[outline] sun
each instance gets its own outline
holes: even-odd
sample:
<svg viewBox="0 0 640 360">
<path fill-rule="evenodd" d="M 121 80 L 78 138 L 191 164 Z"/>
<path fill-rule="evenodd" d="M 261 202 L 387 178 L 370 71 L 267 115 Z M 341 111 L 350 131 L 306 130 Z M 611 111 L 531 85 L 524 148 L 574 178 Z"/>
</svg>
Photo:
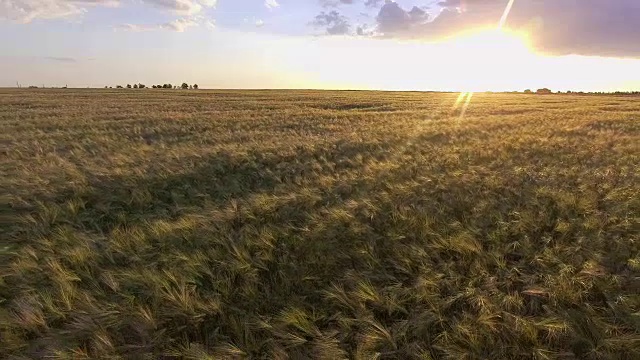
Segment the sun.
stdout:
<svg viewBox="0 0 640 360">
<path fill-rule="evenodd" d="M 519 77 L 519 72 L 526 71 L 527 67 L 535 60 L 536 56 L 531 49 L 527 37 L 522 34 L 512 32 L 502 29 L 483 29 L 472 32 L 458 35 L 444 40 L 439 43 L 439 50 L 448 57 L 455 60 L 456 68 L 450 75 L 456 78 L 460 91 L 470 92 L 487 91 L 520 86 L 514 80 Z"/>
<path fill-rule="evenodd" d="M 529 46 L 527 37 L 522 34 L 499 29 L 482 29 L 466 33 L 461 34 L 443 41 L 446 45 L 449 51 L 453 52 L 457 51 L 463 54 L 468 54 L 472 53 L 475 57 L 488 58 L 492 60 L 506 58 L 514 56 L 530 55 L 531 51 Z"/>
</svg>

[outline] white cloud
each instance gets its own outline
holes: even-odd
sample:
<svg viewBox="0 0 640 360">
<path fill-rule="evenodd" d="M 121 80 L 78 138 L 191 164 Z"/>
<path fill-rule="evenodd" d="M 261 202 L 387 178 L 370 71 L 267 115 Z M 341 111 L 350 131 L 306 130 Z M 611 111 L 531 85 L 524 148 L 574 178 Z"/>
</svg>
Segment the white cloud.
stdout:
<svg viewBox="0 0 640 360">
<path fill-rule="evenodd" d="M 148 31 L 157 30 L 159 27 L 155 25 L 148 25 L 132 24 L 126 23 L 128 24 L 122 24 L 114 27 L 114 29 L 120 31 L 141 32 Z"/>
<path fill-rule="evenodd" d="M 200 0 L 200 3 L 205 6 L 210 8 L 214 8 L 217 6 L 218 0 Z"/>
<path fill-rule="evenodd" d="M 120 3 L 116 0 L 0 0 L 0 18 L 3 18 L 21 23 L 28 23 L 35 19 L 45 19 L 68 18 L 79 16 L 87 12 L 87 7 L 92 6 L 105 6 L 114 7 Z"/>
<path fill-rule="evenodd" d="M 211 19 L 207 19 L 202 16 L 193 16 L 195 17 L 180 18 L 166 23 L 158 24 L 122 24 L 115 27 L 114 30 L 137 32 L 164 30 L 179 32 L 183 32 L 189 28 L 203 25 L 211 29 L 215 28 L 215 21 Z"/>
<path fill-rule="evenodd" d="M 81 16 L 88 11 L 90 7 L 95 7 L 99 6 L 108 7 L 114 7 L 120 5 L 120 0 L 0 0 L 0 20 L 2 18 L 21 23 L 28 23 L 36 19 L 68 19 Z M 142 0 L 143 2 L 169 11 L 177 15 L 190 16 L 200 13 L 204 7 L 215 8 L 217 4 L 218 0 Z"/>
<path fill-rule="evenodd" d="M 198 24 L 197 22 L 191 19 L 183 18 L 179 19 L 177 19 L 173 21 L 160 25 L 161 28 L 178 32 L 184 32 L 186 28 L 197 26 Z"/>
<path fill-rule="evenodd" d="M 263 24 L 265 24 L 263 20 L 259 19 L 255 21 L 255 26 L 257 27 L 261 27 L 265 25 Z"/>
<path fill-rule="evenodd" d="M 145 3 L 161 8 L 168 10 L 176 14 L 181 15 L 193 15 L 199 13 L 202 9 L 202 5 L 194 0 L 143 0 Z"/>
<path fill-rule="evenodd" d="M 265 0 L 265 6 L 270 9 L 272 9 L 280 6 L 280 4 L 276 1 L 278 0 Z"/>
</svg>

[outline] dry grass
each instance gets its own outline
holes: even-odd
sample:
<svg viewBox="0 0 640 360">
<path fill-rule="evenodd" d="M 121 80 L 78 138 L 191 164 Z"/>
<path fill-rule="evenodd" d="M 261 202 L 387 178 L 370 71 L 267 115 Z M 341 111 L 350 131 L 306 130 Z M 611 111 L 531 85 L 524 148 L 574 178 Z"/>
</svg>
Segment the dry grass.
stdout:
<svg viewBox="0 0 640 360">
<path fill-rule="evenodd" d="M 640 359 L 640 98 L 476 94 L 464 120 L 451 108 L 458 94 L 273 91 L 0 90 L 0 240 L 0 358 L 155 358 L 482 359 Z"/>
</svg>

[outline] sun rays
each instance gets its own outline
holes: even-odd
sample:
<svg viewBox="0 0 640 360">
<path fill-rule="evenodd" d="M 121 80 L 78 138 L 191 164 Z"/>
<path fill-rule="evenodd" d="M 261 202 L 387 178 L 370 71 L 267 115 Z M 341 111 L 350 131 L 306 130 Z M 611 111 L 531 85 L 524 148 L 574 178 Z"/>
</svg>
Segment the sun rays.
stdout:
<svg viewBox="0 0 640 360">
<path fill-rule="evenodd" d="M 468 109 L 472 99 L 474 92 L 461 92 L 456 101 L 453 108 L 456 111 L 464 99 L 464 103 L 462 106 L 459 118 L 463 119 Z M 516 0 L 509 0 L 509 1 L 498 24 L 497 30 L 501 32 L 506 22 Z"/>
<path fill-rule="evenodd" d="M 459 119 L 463 119 L 466 113 L 469 106 L 474 93 L 472 92 L 461 92 L 452 108 L 455 112 L 458 108 L 462 109 L 460 111 Z"/>
<path fill-rule="evenodd" d="M 504 26 L 510 13 L 515 1 L 516 0 L 510 0 L 506 7 L 504 12 L 500 20 L 498 27 L 498 29 L 502 29 Z"/>
</svg>

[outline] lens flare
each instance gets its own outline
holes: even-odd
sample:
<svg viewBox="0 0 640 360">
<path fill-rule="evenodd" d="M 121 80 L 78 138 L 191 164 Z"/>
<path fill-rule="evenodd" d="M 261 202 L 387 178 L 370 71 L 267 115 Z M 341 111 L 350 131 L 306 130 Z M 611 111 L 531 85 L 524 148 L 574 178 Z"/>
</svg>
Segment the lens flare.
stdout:
<svg viewBox="0 0 640 360">
<path fill-rule="evenodd" d="M 462 110 L 460 114 L 460 119 L 463 119 L 471 102 L 471 100 L 473 96 L 474 93 L 473 92 L 469 92 L 467 96 L 467 98 L 462 108 Z"/>
<path fill-rule="evenodd" d="M 504 12 L 500 20 L 498 27 L 498 29 L 502 29 L 504 26 L 510 13 L 515 1 L 516 0 L 510 0 L 506 7 Z"/>
<path fill-rule="evenodd" d="M 466 96 L 466 100 L 462 108 L 460 115 L 460 119 L 463 119 L 467 111 L 473 96 L 473 92 L 466 93 L 462 92 L 459 96 L 454 105 L 452 109 L 457 109 L 460 104 Z M 498 30 L 502 30 L 507 20 L 515 2 L 515 0 L 509 0 L 509 1 L 498 24 Z"/>
<path fill-rule="evenodd" d="M 465 92 L 461 92 L 452 108 L 454 110 L 458 108 L 460 104 L 464 99 L 467 93 Z"/>
</svg>

